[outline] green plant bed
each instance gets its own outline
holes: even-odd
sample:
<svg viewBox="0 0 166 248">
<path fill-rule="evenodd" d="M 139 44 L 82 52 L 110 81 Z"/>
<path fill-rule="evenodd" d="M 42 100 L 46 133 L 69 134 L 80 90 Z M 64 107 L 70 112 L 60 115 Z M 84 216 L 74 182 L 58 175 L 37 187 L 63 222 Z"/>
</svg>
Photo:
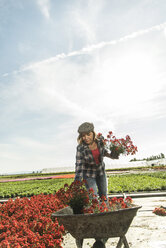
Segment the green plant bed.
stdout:
<svg viewBox="0 0 166 248">
<path fill-rule="evenodd" d="M 111 175 L 108 180 L 108 193 L 131 192 L 147 191 L 162 190 L 166 190 L 166 172 L 156 172 L 152 173 L 140 174 L 118 175 Z M 65 178 L 63 179 L 56 179 L 38 180 L 24 181 L 10 182 L 0 183 L 0 199 L 4 198 L 23 197 L 27 196 L 28 197 L 35 195 L 42 194 L 40 193 L 47 194 L 54 193 L 61 188 L 67 183 L 69 184 L 74 180 L 71 178 Z"/>
<path fill-rule="evenodd" d="M 25 197 L 25 196 L 29 197 L 35 195 L 42 194 L 40 193 L 49 194 L 53 194 L 59 189 L 64 186 L 65 182 L 66 183 L 70 184 L 73 180 L 74 179 L 49 179 L 47 180 L 38 180 L 24 181 L 10 182 L 4 183 L 0 183 L 0 198 L 20 197 Z"/>
<path fill-rule="evenodd" d="M 166 179 L 166 171 L 164 171 L 162 172 L 148 173 L 146 175 L 153 177 L 159 178 Z"/>
<path fill-rule="evenodd" d="M 166 176 L 166 172 L 162 173 L 149 173 L 148 175 L 146 174 L 139 174 L 135 175 L 135 174 L 126 175 L 122 175 L 110 176 L 108 182 L 108 191 L 109 193 L 124 192 L 132 192 L 147 191 L 162 190 L 166 190 L 166 179 L 165 181 Z"/>
<path fill-rule="evenodd" d="M 131 167 L 122 168 L 106 169 L 107 172 L 118 171 L 132 171 L 130 170 L 135 171 L 145 171 L 156 170 L 154 171 L 162 170 L 166 170 L 166 165 L 155 165 L 153 166 L 146 166 L 140 167 L 142 166 L 134 167 L 129 166 Z"/>
</svg>

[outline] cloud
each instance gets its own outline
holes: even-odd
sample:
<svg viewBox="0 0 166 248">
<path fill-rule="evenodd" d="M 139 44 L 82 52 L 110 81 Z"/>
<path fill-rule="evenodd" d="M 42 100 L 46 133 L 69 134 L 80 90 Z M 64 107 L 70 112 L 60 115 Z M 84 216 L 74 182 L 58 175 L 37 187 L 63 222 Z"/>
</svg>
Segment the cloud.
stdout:
<svg viewBox="0 0 166 248">
<path fill-rule="evenodd" d="M 41 114 L 46 117 L 51 116 L 55 122 L 54 116 L 58 114 L 68 116 L 69 119 L 66 124 L 66 130 L 68 125 L 73 119 L 73 124 L 77 129 L 77 125 L 86 119 L 94 120 L 98 129 L 102 128 L 106 129 L 115 128 L 116 124 L 119 120 L 119 117 L 124 118 L 128 115 L 128 120 L 132 118 L 146 118 L 156 116 L 160 111 L 153 105 L 153 100 L 156 93 L 162 86 L 164 81 L 161 81 L 156 84 L 158 73 L 153 62 L 154 59 L 140 51 L 138 52 L 132 51 L 126 47 L 125 53 L 118 47 L 112 50 L 104 47 L 101 50 L 102 57 L 98 61 L 98 53 L 93 53 L 90 55 L 74 56 L 63 58 L 50 63 L 41 63 L 36 66 L 32 66 L 30 71 L 25 70 L 15 77 L 15 87 L 10 90 L 12 92 L 17 92 L 11 104 L 17 109 L 17 105 L 21 106 L 23 112 L 26 110 Z M 86 57 L 85 62 L 77 63 L 78 58 Z M 123 52 L 119 55 L 119 50 Z M 152 108 L 157 111 L 151 111 Z M 27 78 L 27 72 L 29 76 Z"/>
<path fill-rule="evenodd" d="M 84 48 L 80 50 L 71 52 L 67 54 L 63 53 L 48 59 L 22 67 L 18 72 L 19 76 L 15 71 L 16 83 L 16 87 L 23 89 L 22 98 L 28 108 L 39 110 L 44 108 L 54 112 L 67 113 L 74 117 L 78 116 L 82 119 L 86 116 L 90 116 L 97 121 L 102 118 L 97 116 L 101 113 L 104 123 L 108 118 L 113 126 L 112 118 L 116 116 L 120 113 L 125 116 L 127 114 L 133 115 L 136 109 L 143 117 L 145 113 L 151 115 L 150 106 L 147 102 L 151 100 L 156 92 L 163 83 L 163 80 L 156 85 L 156 75 L 158 74 L 154 62 L 155 58 L 141 50 L 137 52 L 128 47 L 127 41 L 134 41 L 136 37 L 140 37 L 152 31 L 161 30 L 165 27 L 166 23 L 151 27 L 151 28 L 139 31 L 114 41 L 104 42 Z M 94 96 L 102 101 L 101 105 L 95 102 L 90 102 L 92 91 Z M 121 102 L 125 102 L 126 107 L 122 113 L 121 110 Z M 27 88 L 29 81 L 31 81 L 31 86 Z M 143 105 L 146 111 L 141 112 Z M 78 57 L 82 63 L 77 63 Z M 103 55 L 99 59 L 99 53 Z M 119 99 L 119 103 L 117 103 L 117 95 Z M 124 46 L 120 46 L 123 42 Z M 112 46 L 117 44 L 117 47 Z M 24 84 L 25 89 L 22 88 Z M 29 76 L 27 78 L 27 72 Z M 131 89 L 128 91 L 125 89 Z"/>
<path fill-rule="evenodd" d="M 145 142 L 141 140 L 145 128 L 148 133 L 149 127 L 157 117 L 164 118 L 165 95 L 161 93 L 165 91 L 164 87 L 166 76 L 163 65 L 166 57 L 161 58 L 161 54 L 165 54 L 165 47 L 159 38 L 158 31 L 165 29 L 165 23 L 143 30 L 139 31 L 119 39 L 108 42 L 103 42 L 93 45 L 68 53 L 63 53 L 49 59 L 26 65 L 13 73 L 6 75 L 6 79 L 10 79 L 12 83 L 6 83 L 0 92 L 3 105 L 0 106 L 1 116 L 1 130 L 5 138 L 1 140 L 1 154 L 5 151 L 2 163 L 4 166 L 11 165 L 24 164 L 29 168 L 56 167 L 56 166 L 72 164 L 74 169 L 74 159 L 78 125 L 85 121 L 89 121 L 94 122 L 97 132 L 100 131 L 106 133 L 110 130 L 125 133 L 130 129 L 133 135 L 137 135 L 138 143 Z M 147 35 L 149 33 L 153 33 L 153 39 Z M 148 151 L 148 140 L 145 150 Z M 135 38 L 139 37 L 139 41 Z M 2 142 L 6 141 L 6 145 Z"/>
<path fill-rule="evenodd" d="M 0 144 L 0 148 L 1 168 L 1 173 L 4 173 L 20 171 L 27 171 L 40 170 L 43 168 L 48 166 L 52 167 L 57 164 L 61 165 L 60 160 L 61 162 L 61 153 L 57 151 L 57 145 L 55 144 L 50 144 L 44 143 L 37 141 L 33 138 L 32 139 L 25 137 L 19 137 L 16 139 L 11 141 L 14 143 L 6 144 Z"/>
<path fill-rule="evenodd" d="M 166 26 L 164 29 L 164 34 L 166 38 Z"/>
<path fill-rule="evenodd" d="M 159 31 L 164 30 L 165 33 L 166 26 L 166 22 L 165 22 L 158 25 L 156 25 L 147 29 L 140 30 L 132 33 L 116 40 L 105 42 L 104 41 L 97 44 L 93 44 L 82 48 L 82 49 L 70 52 L 66 54 L 64 53 L 59 54 L 53 57 L 49 58 L 48 59 L 22 66 L 19 70 L 16 70 L 12 72 L 15 74 L 29 70 L 30 70 L 43 64 L 49 64 L 54 63 L 59 60 L 63 60 L 64 59 L 81 55 L 86 55 L 104 48 L 120 44 L 126 42 L 130 40 L 135 39 L 144 35 L 155 31 Z M 7 76 L 11 73 L 6 73 L 1 76 L 5 77 Z"/>
<path fill-rule="evenodd" d="M 86 43 L 92 44 L 92 43 L 96 42 L 97 29 L 97 25 L 96 24 L 105 4 L 105 1 L 101 0 L 96 0 L 94 5 L 94 1 L 90 0 L 86 1 L 79 1 L 73 6 L 71 6 L 71 10 L 70 14 L 72 22 L 72 26 L 75 30 L 76 29 L 77 34 L 84 40 L 86 40 Z"/>
<path fill-rule="evenodd" d="M 41 12 L 46 19 L 49 20 L 50 18 L 50 0 L 37 0 L 37 3 L 39 7 Z"/>
</svg>

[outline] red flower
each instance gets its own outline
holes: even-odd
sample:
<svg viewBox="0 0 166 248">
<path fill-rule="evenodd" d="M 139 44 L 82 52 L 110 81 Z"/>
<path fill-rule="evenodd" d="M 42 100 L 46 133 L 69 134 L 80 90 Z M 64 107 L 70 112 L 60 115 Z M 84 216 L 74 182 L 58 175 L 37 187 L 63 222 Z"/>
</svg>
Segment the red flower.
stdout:
<svg viewBox="0 0 166 248">
<path fill-rule="evenodd" d="M 60 226 L 58 222 L 54 223 L 51 219 L 51 214 L 64 206 L 59 200 L 56 195 L 45 195 L 41 194 L 41 195 L 31 197 L 30 199 L 26 198 L 19 198 L 14 201 L 10 199 L 0 207 L 0 214 L 1 218 L 0 223 L 0 247 L 4 248 L 8 247 L 12 248 L 19 247 L 32 247 L 32 245 L 36 245 L 33 247 L 53 247 L 62 248 L 61 244 L 63 239 L 64 227 Z M 43 238 L 45 234 L 45 240 Z"/>
<path fill-rule="evenodd" d="M 157 215 L 166 216 L 166 208 L 165 208 L 161 206 L 161 207 L 156 208 L 153 210 L 153 214 L 154 213 Z"/>
<path fill-rule="evenodd" d="M 30 247 L 43 248 L 47 247 L 62 248 L 63 235 L 65 231 L 63 226 L 59 224 L 57 220 L 53 222 L 51 218 L 51 214 L 56 211 L 67 206 L 67 203 L 75 193 L 79 193 L 84 195 L 84 213 L 96 213 L 108 211 L 112 211 L 131 206 L 131 198 L 127 197 L 125 202 L 124 199 L 110 198 L 107 204 L 104 197 L 100 203 L 95 195 L 94 197 L 93 190 L 87 191 L 83 186 L 83 182 L 75 182 L 70 185 L 66 185 L 62 188 L 54 195 L 51 194 L 47 195 L 42 194 L 38 195 L 35 195 L 29 199 L 25 197 L 23 198 L 17 198 L 14 202 L 11 198 L 5 203 L 0 205 L 0 247 L 5 248 L 11 248 L 22 247 L 26 248 Z"/>
<path fill-rule="evenodd" d="M 107 135 L 107 139 L 106 140 L 103 136 L 103 141 L 104 145 L 108 151 L 111 151 L 112 156 L 115 157 L 119 156 L 120 154 L 124 154 L 129 155 L 129 154 L 133 155 L 138 151 L 137 146 L 134 146 L 129 135 L 127 135 L 125 136 L 127 137 L 118 139 L 114 136 L 112 131 L 109 131 Z M 98 137 L 102 136 L 101 135 L 101 133 L 99 133 Z"/>
</svg>

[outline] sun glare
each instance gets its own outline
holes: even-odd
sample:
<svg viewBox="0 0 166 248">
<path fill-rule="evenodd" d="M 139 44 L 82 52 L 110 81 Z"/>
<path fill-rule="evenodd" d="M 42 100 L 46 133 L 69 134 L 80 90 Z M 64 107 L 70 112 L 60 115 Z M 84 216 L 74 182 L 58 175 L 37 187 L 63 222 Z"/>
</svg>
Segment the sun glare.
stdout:
<svg viewBox="0 0 166 248">
<path fill-rule="evenodd" d="M 156 83 L 157 75 L 157 70 L 154 61 L 146 54 L 136 52 L 131 54 L 127 54 L 118 58 L 114 61 L 112 58 L 106 59 L 102 65 L 100 73 L 102 74 L 102 82 L 101 87 L 105 89 L 105 96 L 112 98 L 116 104 L 116 105 L 124 103 L 127 104 L 127 107 L 132 108 L 132 103 L 137 104 L 143 101 L 148 101 L 146 100 L 151 99 L 158 88 L 158 84 Z"/>
</svg>

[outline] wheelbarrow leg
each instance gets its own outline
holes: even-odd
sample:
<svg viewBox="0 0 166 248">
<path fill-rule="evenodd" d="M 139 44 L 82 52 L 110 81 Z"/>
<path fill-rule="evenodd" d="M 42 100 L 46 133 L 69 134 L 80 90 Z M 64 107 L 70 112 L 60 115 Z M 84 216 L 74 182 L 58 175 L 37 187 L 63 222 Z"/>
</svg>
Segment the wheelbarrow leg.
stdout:
<svg viewBox="0 0 166 248">
<path fill-rule="evenodd" d="M 117 248 L 121 248 L 123 243 L 122 237 L 121 236 L 116 247 Z"/>
<path fill-rule="evenodd" d="M 121 237 L 120 238 L 116 248 L 121 248 L 122 246 L 122 244 L 124 244 L 124 248 L 129 248 L 129 245 L 125 236 Z"/>
<path fill-rule="evenodd" d="M 83 243 L 83 239 L 76 239 L 76 242 L 77 248 L 82 248 Z"/>
<path fill-rule="evenodd" d="M 129 245 L 125 236 L 123 236 L 123 240 L 124 246 L 125 248 L 129 248 Z"/>
</svg>

